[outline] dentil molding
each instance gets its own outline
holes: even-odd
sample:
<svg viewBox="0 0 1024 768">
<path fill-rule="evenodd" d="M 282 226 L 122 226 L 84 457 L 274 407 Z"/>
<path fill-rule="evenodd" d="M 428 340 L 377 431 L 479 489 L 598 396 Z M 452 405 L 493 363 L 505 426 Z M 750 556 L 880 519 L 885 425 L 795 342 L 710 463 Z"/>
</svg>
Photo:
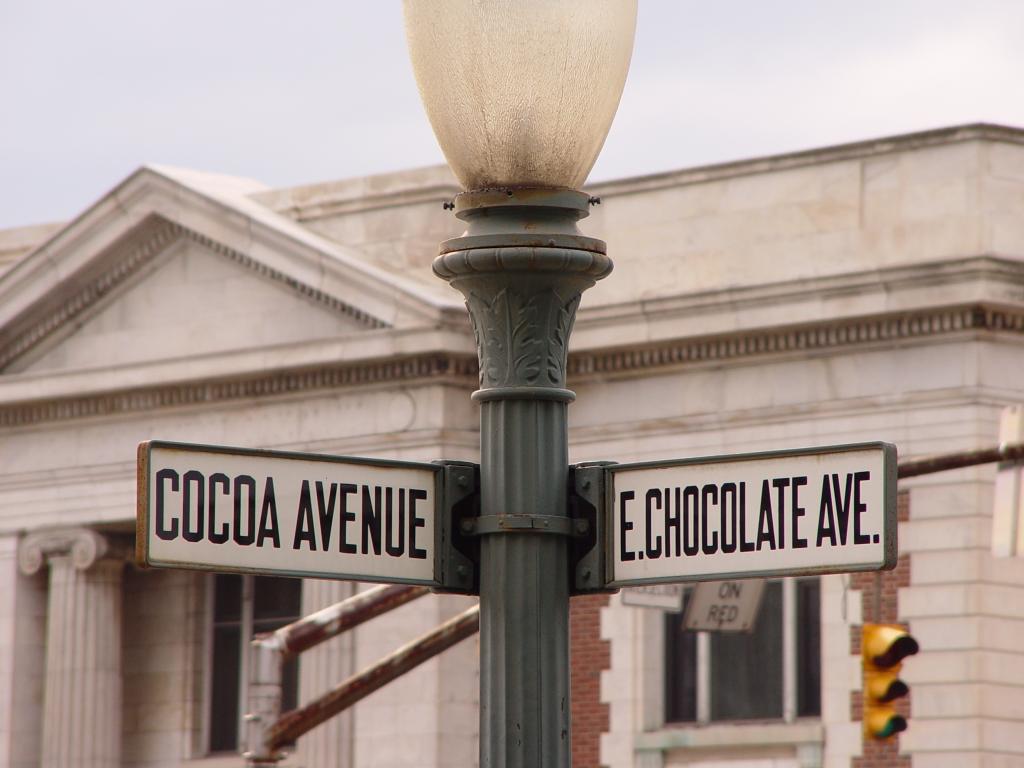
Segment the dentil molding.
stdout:
<svg viewBox="0 0 1024 768">
<path fill-rule="evenodd" d="M 662 369 L 701 365 L 721 365 L 753 359 L 839 352 L 843 349 L 909 343 L 964 334 L 995 333 L 1012 336 L 1024 335 L 1024 309 L 966 305 L 754 331 L 681 339 L 633 346 L 569 353 L 567 367 L 568 385 L 594 377 L 643 375 Z M 226 380 L 192 382 L 0 406 L 0 428 L 20 427 L 60 420 L 110 416 L 179 407 L 200 407 L 233 401 L 292 396 L 302 393 L 362 386 L 398 386 L 419 382 L 444 382 L 470 389 L 480 375 L 476 358 L 466 355 L 426 352 L 420 355 L 311 369 L 278 371 Z M 515 345 L 532 353 L 521 359 L 509 345 L 508 332 L 514 332 L 515 323 L 505 322 L 496 325 L 507 338 L 496 337 L 492 345 L 507 352 L 500 366 L 519 366 L 518 375 L 543 377 L 551 385 L 560 379 L 558 360 L 562 348 L 546 350 L 539 357 L 529 345 Z M 545 315 L 567 332 L 567 323 L 562 313 L 553 310 Z M 483 382 L 499 381 L 507 370 L 484 371 Z M 556 352 L 555 365 L 548 367 L 548 352 Z M 477 334 L 488 332 L 478 327 Z"/>
</svg>

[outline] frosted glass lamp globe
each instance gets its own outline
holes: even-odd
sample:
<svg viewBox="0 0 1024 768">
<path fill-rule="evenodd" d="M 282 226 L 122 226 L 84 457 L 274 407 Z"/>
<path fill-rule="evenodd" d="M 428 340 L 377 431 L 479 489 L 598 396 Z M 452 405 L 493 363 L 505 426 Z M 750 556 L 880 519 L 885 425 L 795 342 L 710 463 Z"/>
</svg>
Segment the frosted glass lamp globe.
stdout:
<svg viewBox="0 0 1024 768">
<path fill-rule="evenodd" d="M 578 189 L 584 183 L 605 140 L 621 96 L 632 51 L 638 0 L 404 0 L 405 26 L 414 72 L 430 122 L 451 168 L 466 190 L 533 187 Z"/>
</svg>

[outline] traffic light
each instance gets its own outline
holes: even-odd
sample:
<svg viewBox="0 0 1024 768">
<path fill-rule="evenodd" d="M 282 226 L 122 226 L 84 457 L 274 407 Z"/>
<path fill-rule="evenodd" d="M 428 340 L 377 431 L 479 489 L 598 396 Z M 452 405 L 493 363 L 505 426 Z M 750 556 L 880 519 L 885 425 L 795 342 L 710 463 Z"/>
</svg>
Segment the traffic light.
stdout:
<svg viewBox="0 0 1024 768">
<path fill-rule="evenodd" d="M 863 678 L 863 723 L 865 738 L 884 739 L 907 729 L 907 720 L 896 712 L 892 702 L 908 694 L 909 688 L 898 676 L 904 658 L 917 653 L 919 649 L 917 641 L 904 629 L 898 625 L 878 624 L 863 624 L 861 638 Z"/>
</svg>

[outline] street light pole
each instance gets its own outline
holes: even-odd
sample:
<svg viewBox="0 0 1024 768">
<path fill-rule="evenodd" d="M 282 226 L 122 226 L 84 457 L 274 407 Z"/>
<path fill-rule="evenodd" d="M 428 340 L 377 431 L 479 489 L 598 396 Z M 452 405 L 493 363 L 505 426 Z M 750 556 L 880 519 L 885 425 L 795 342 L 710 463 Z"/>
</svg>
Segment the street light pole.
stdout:
<svg viewBox="0 0 1024 768">
<path fill-rule="evenodd" d="M 481 767 L 570 766 L 570 721 L 568 607 L 570 578 L 568 565 L 570 522 L 565 508 L 568 485 L 567 406 L 575 395 L 565 387 L 568 340 L 582 292 L 612 270 L 602 242 L 579 234 L 575 221 L 587 214 L 588 196 L 575 192 L 542 190 L 507 190 L 457 196 L 455 213 L 470 224 L 465 236 L 444 243 L 433 271 L 461 291 L 466 298 L 479 351 L 481 388 L 472 397 L 481 405 L 481 514 L 475 531 L 482 536 L 480 554 L 481 644 Z"/>
<path fill-rule="evenodd" d="M 480 388 L 472 397 L 481 407 L 481 515 L 471 525 L 480 538 L 480 768 L 567 768 L 571 765 L 569 645 L 569 554 L 567 406 L 576 396 L 565 387 L 568 342 L 582 292 L 612 271 L 603 241 L 581 235 L 576 223 L 588 214 L 590 198 L 579 190 L 594 163 L 616 112 L 631 55 L 638 3 L 629 0 L 404 0 L 406 31 L 415 74 L 429 118 L 450 166 L 466 191 L 455 198 L 455 214 L 468 225 L 462 236 L 442 243 L 433 271 L 465 295 L 479 354 Z"/>
</svg>

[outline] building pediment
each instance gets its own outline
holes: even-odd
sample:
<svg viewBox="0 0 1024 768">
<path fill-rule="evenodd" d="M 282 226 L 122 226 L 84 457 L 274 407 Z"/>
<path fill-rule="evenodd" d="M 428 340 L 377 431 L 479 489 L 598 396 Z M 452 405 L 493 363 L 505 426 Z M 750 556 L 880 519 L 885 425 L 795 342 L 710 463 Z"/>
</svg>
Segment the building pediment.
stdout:
<svg viewBox="0 0 1024 768">
<path fill-rule="evenodd" d="M 248 195 L 261 188 L 253 182 L 168 169 L 142 168 L 0 277 L 0 370 L 8 372 L 81 369 L 287 344 L 375 329 L 433 327 L 464 320 L 462 307 L 360 261 L 358 253 L 307 231 L 302 226 L 253 202 Z"/>
</svg>

